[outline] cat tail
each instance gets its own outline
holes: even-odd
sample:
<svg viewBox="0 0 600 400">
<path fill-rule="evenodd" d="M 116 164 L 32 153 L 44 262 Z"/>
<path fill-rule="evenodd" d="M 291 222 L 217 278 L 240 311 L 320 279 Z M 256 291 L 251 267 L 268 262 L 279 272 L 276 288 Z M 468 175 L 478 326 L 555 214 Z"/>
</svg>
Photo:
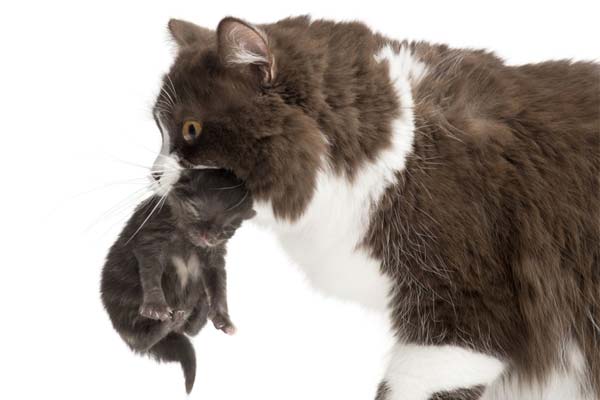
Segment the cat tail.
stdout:
<svg viewBox="0 0 600 400">
<path fill-rule="evenodd" d="M 196 373 L 196 360 L 194 348 L 188 337 L 180 333 L 172 332 L 149 349 L 149 354 L 159 361 L 166 362 L 180 362 L 184 374 L 186 391 L 189 394 L 192 390 L 194 384 Z"/>
</svg>

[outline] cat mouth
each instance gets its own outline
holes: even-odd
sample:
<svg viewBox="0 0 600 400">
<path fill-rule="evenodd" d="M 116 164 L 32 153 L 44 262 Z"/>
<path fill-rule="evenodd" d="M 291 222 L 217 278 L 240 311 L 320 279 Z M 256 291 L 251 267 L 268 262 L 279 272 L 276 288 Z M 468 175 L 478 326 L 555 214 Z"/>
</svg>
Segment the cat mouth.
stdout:
<svg viewBox="0 0 600 400">
<path fill-rule="evenodd" d="M 180 158 L 179 161 L 180 165 L 184 168 L 189 169 L 224 169 L 213 162 L 211 161 L 205 161 L 202 163 L 193 163 L 184 158 Z"/>
</svg>

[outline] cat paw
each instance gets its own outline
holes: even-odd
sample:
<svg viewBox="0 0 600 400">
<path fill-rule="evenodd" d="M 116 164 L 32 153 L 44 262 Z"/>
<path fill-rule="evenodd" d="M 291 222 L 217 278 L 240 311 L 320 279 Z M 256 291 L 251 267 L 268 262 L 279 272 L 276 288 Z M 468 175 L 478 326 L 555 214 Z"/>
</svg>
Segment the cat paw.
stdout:
<svg viewBox="0 0 600 400">
<path fill-rule="evenodd" d="M 230 319 L 228 315 L 224 314 L 218 314 L 214 316 L 213 315 L 212 320 L 213 324 L 216 329 L 220 330 L 229 335 L 234 335 L 236 332 L 236 328 Z"/>
<path fill-rule="evenodd" d="M 181 310 L 176 310 L 172 312 L 172 318 L 174 322 L 183 322 L 189 317 L 190 313 L 189 311 Z"/>
<path fill-rule="evenodd" d="M 171 308 L 165 303 L 144 303 L 140 308 L 139 312 L 141 316 L 151 319 L 155 320 L 166 321 L 172 318 L 173 312 Z"/>
</svg>

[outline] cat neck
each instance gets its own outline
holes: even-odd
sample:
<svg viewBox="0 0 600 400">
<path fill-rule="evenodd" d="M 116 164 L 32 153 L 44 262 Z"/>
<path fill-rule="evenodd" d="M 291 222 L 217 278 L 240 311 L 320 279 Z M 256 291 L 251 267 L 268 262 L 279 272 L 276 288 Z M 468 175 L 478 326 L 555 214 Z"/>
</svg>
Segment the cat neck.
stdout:
<svg viewBox="0 0 600 400">
<path fill-rule="evenodd" d="M 255 205 L 257 212 L 256 222 L 272 228 L 289 254 L 305 271 L 312 282 L 325 291 L 338 297 L 357 301 L 362 304 L 380 310 L 385 310 L 389 285 L 388 279 L 379 273 L 379 263 L 373 258 L 363 244 L 371 223 L 371 212 L 378 206 L 383 195 L 389 188 L 400 185 L 399 179 L 413 150 L 415 135 L 413 108 L 413 88 L 428 70 L 412 53 L 408 45 L 392 43 L 382 47 L 371 55 L 373 70 L 383 71 L 393 92 L 393 100 L 387 100 L 389 105 L 394 104 L 396 108 L 381 112 L 381 125 L 363 120 L 355 131 L 345 132 L 341 128 L 329 132 L 324 124 L 322 134 L 329 139 L 328 153 L 321 158 L 322 163 L 316 176 L 314 190 L 302 213 L 295 219 L 283 218 L 274 212 L 274 204 L 269 201 L 257 201 Z M 367 109 L 378 101 L 378 95 L 373 93 L 370 99 L 361 100 Z M 381 142 L 376 146 L 362 146 L 373 138 Z M 345 140 L 344 135 L 355 138 Z M 357 154 L 353 155 L 352 150 L 356 147 Z"/>
</svg>

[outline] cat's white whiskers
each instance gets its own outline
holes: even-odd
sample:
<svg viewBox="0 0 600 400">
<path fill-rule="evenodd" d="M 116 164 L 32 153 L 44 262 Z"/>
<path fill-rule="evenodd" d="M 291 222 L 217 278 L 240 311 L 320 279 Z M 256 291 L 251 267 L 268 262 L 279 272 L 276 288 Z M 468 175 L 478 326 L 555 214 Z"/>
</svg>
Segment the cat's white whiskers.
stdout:
<svg viewBox="0 0 600 400">
<path fill-rule="evenodd" d="M 145 225 L 149 220 L 158 208 L 160 206 L 162 210 L 161 202 L 163 205 L 170 191 L 169 189 L 162 197 L 157 200 L 155 205 L 147 216 L 136 230 L 128 240 L 127 240 L 125 244 L 128 244 Z"/>
<path fill-rule="evenodd" d="M 86 191 L 74 194 L 73 198 L 89 194 L 109 187 L 120 185 L 144 184 L 145 188 L 147 185 L 147 176 L 143 177 L 129 179 L 111 182 L 106 183 L 92 188 Z"/>
<path fill-rule="evenodd" d="M 172 107 L 174 107 L 175 103 L 173 99 L 169 93 L 165 88 L 164 86 L 162 87 L 161 88 L 161 92 L 165 94 L 168 98 L 168 104 Z"/>
<path fill-rule="evenodd" d="M 159 111 L 164 112 L 169 114 L 173 111 L 172 110 L 173 105 L 169 103 L 164 100 L 160 99 L 158 99 L 156 103 L 156 109 Z"/>
<path fill-rule="evenodd" d="M 171 87 L 173 95 L 174 96 L 176 101 L 178 102 L 179 100 L 175 87 L 171 79 L 169 74 L 166 75 Z"/>
<path fill-rule="evenodd" d="M 163 207 L 166 202 L 167 196 L 169 195 L 170 191 L 169 189 L 166 194 L 162 197 L 160 201 L 162 201 L 162 203 L 158 211 L 160 214 L 160 210 L 161 211 Z"/>
<path fill-rule="evenodd" d="M 84 231 L 85 232 L 89 231 L 101 221 L 108 217 L 130 208 L 142 200 L 147 196 L 152 194 L 152 192 L 147 185 L 142 188 L 138 189 L 131 193 L 104 212 L 89 225 Z"/>
</svg>

